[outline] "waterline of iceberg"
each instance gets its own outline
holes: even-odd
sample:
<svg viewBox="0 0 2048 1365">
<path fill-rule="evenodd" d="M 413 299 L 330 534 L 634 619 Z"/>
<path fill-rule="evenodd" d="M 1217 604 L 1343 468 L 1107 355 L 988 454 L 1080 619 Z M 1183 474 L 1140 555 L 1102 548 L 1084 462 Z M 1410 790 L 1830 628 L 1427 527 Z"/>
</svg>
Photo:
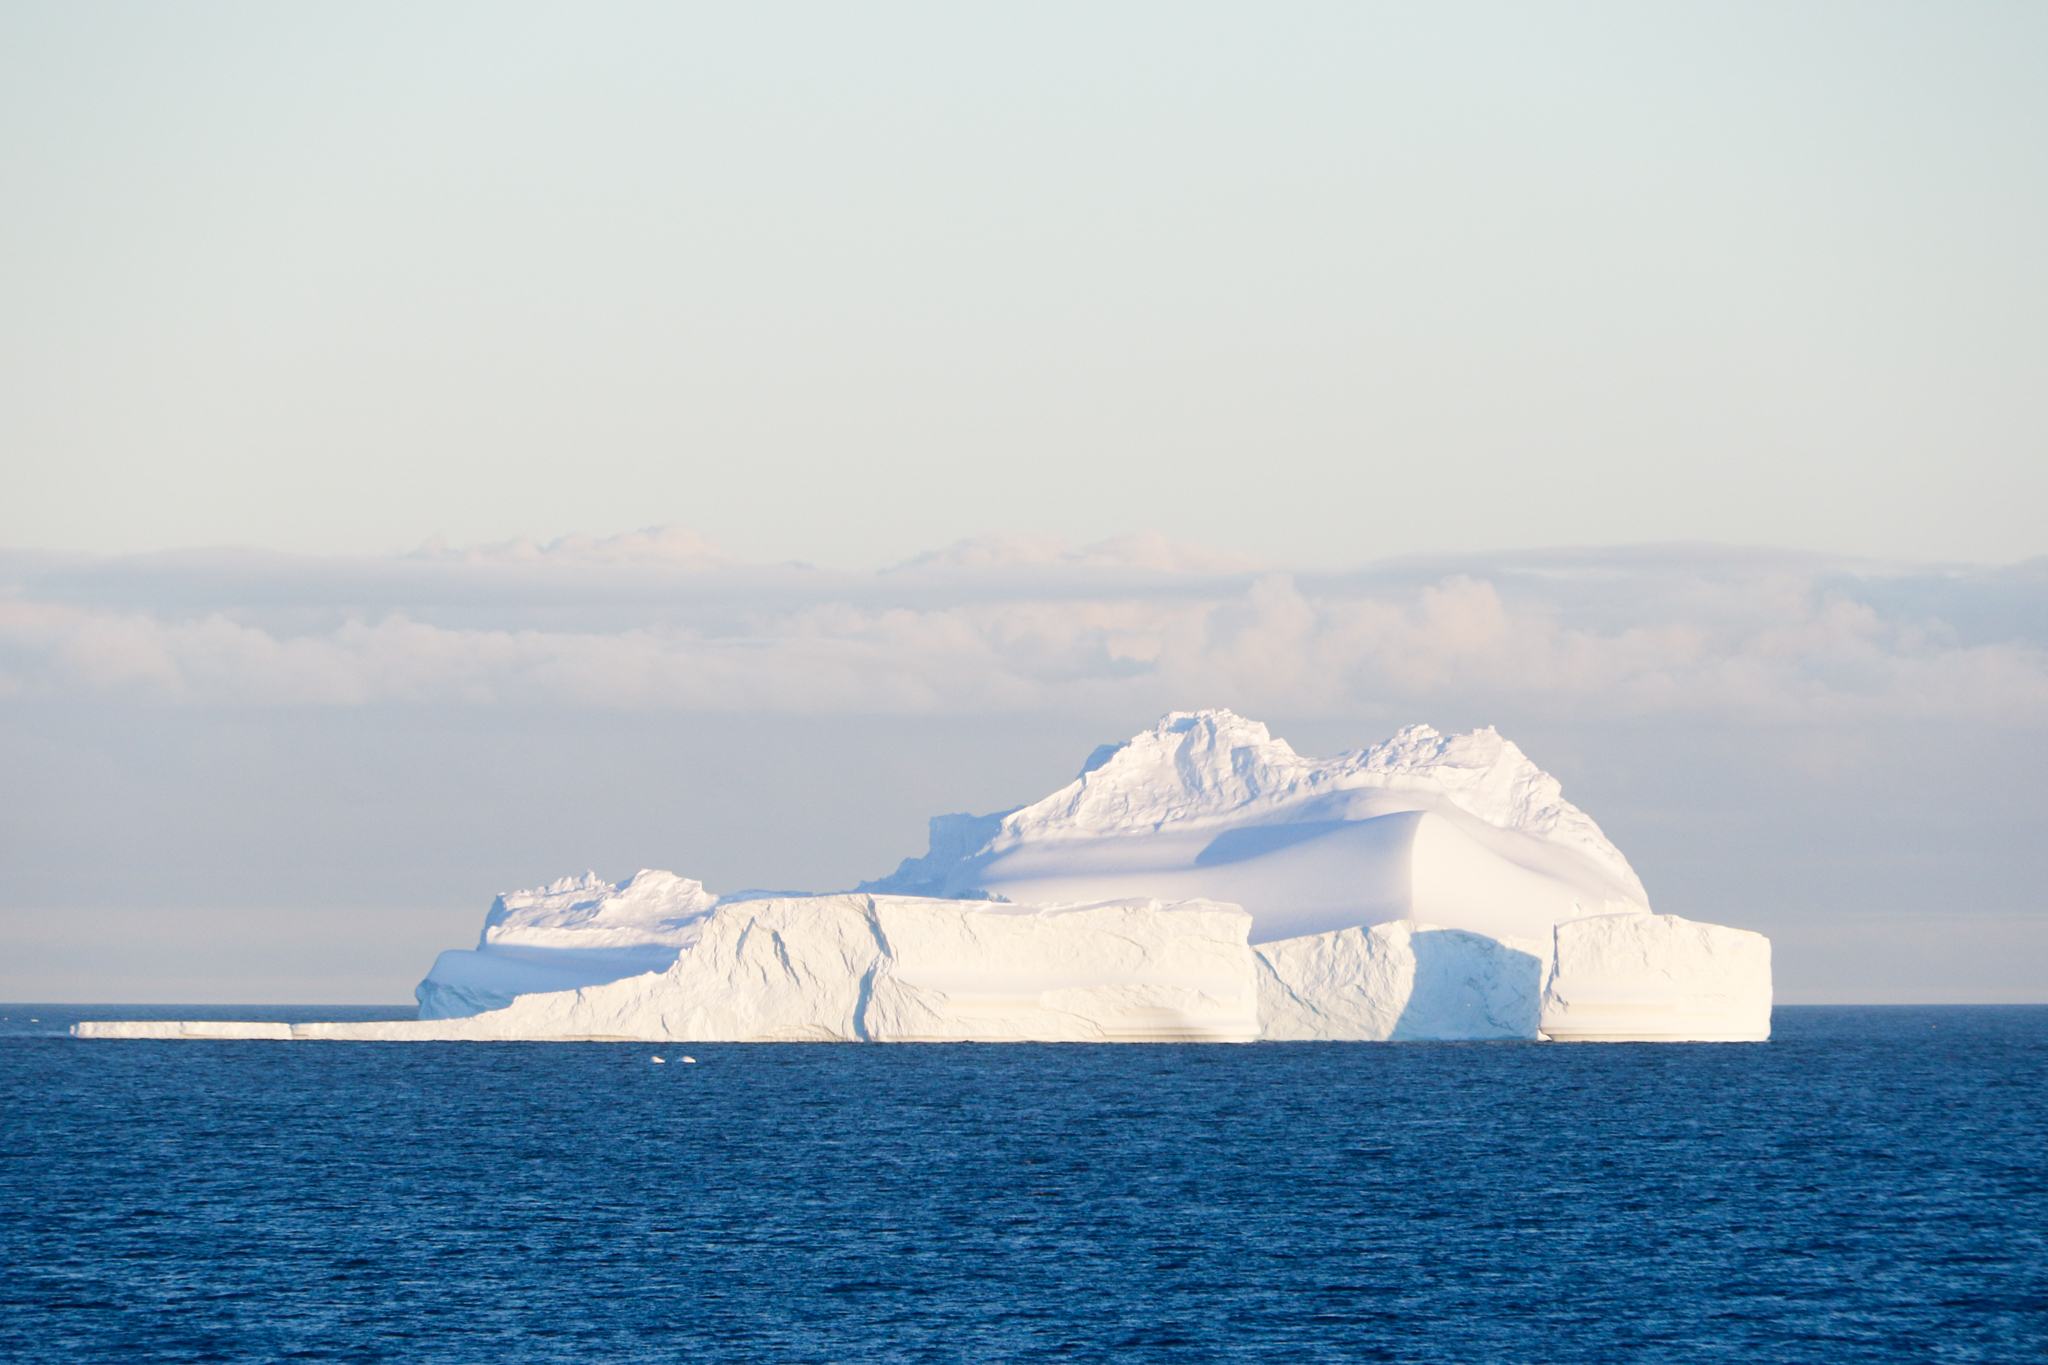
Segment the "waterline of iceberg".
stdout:
<svg viewBox="0 0 2048 1365">
<path fill-rule="evenodd" d="M 914 898 L 847 895 L 734 903 L 712 913 L 697 945 L 665 971 L 572 990 L 519 995 L 507 1006 L 459 1018 L 350 1023 L 82 1022 L 71 1031 L 80 1038 L 225 1038 L 353 1041 L 992 1042 L 1513 1041 L 1756 1041 L 1769 1036 L 1769 945 L 1759 935 L 1652 914 L 1604 916 L 1559 927 L 1550 957 L 1466 931 L 1403 922 L 1251 946 L 1246 912 L 1210 902 L 1125 901 L 1078 907 L 1026 907 Z"/>
</svg>

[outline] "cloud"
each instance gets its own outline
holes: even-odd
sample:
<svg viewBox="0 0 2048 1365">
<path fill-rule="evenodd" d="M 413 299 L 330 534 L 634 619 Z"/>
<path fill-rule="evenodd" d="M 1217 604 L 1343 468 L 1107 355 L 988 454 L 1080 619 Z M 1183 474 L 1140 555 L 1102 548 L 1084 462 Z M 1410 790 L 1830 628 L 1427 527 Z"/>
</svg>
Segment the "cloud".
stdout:
<svg viewBox="0 0 2048 1365">
<path fill-rule="evenodd" d="M 915 714 L 1228 705 L 1255 714 L 1309 717 L 1455 700 L 1563 720 L 1688 715 L 1775 724 L 1895 719 L 2035 725 L 2048 721 L 2048 579 L 2041 560 L 2004 568 L 1874 565 L 1777 552 L 1681 546 L 1387 562 L 1344 574 L 1292 574 L 1239 557 L 1140 535 L 1075 551 L 1052 539 L 997 535 L 959 543 L 882 574 L 846 574 L 737 562 L 686 530 L 662 529 L 622 537 L 425 552 L 395 560 L 322 560 L 226 552 L 105 560 L 0 558 L 0 698 L 92 697 L 164 704 L 339 707 L 415 703 L 774 712 Z"/>
<path fill-rule="evenodd" d="M 1105 540 L 1076 550 L 1057 536 L 999 532 L 957 541 L 944 548 L 921 555 L 888 572 L 1017 568 L 1141 569 L 1173 574 L 1229 574 L 1272 567 L 1263 561 L 1242 552 L 1173 541 L 1155 530 Z"/>
<path fill-rule="evenodd" d="M 744 562 L 724 552 L 691 528 L 665 525 L 609 537 L 569 535 L 544 543 L 526 538 L 461 549 L 449 548 L 437 536 L 413 552 L 411 559 L 485 565 L 552 563 L 556 564 L 655 565 L 684 570 L 728 569 L 742 566 Z"/>
</svg>

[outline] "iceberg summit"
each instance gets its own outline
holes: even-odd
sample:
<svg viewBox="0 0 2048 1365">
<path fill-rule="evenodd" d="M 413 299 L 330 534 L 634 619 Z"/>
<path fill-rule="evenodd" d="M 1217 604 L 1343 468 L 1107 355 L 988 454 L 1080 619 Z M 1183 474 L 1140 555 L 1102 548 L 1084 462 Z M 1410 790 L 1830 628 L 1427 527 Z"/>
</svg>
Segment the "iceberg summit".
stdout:
<svg viewBox="0 0 2048 1365">
<path fill-rule="evenodd" d="M 1172 714 L 1122 745 L 1098 748 L 1073 782 L 1035 804 L 997 815 L 934 817 L 927 854 L 847 893 L 719 898 L 694 880 L 653 870 L 614 884 L 591 875 L 497 898 L 475 948 L 443 952 L 418 987 L 418 1021 L 325 1024 L 79 1023 L 77 1036 L 426 1040 L 809 1041 L 1759 1041 L 1769 1037 L 1770 942 L 1758 933 L 1653 913 L 1639 877 L 1589 817 L 1563 799 L 1560 784 L 1490 728 L 1452 737 L 1414 725 L 1375 747 L 1321 760 L 1300 756 L 1259 723 L 1219 710 Z"/>
</svg>

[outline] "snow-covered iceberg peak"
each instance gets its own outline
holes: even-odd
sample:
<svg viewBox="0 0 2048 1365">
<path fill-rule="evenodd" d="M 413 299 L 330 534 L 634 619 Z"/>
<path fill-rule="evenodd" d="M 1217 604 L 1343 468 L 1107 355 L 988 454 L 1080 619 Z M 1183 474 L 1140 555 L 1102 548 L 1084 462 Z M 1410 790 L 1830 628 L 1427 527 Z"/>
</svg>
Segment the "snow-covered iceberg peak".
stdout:
<svg viewBox="0 0 2048 1365">
<path fill-rule="evenodd" d="M 1258 722 L 1221 709 L 1173 713 L 1122 745 L 1099 747 L 1074 781 L 1036 803 L 998 816 L 943 816 L 933 820 L 930 853 L 859 889 L 882 894 L 1002 899 L 1021 904 L 1071 903 L 1133 896 L 1212 900 L 1241 905 L 1255 917 L 1254 944 L 1400 919 L 1502 938 L 1546 940 L 1557 922 L 1593 914 L 1639 912 L 1649 908 L 1642 882 L 1592 820 L 1565 800 L 1558 783 L 1491 728 L 1451 737 L 1417 724 L 1379 744 L 1326 759 L 1304 757 Z"/>
<path fill-rule="evenodd" d="M 1490 726 L 1460 735 L 1444 736 L 1428 725 L 1409 725 L 1373 748 L 1339 755 L 1332 764 L 1349 764 L 1359 786 L 1377 786 L 1387 790 L 1442 793 L 1456 807 L 1495 827 L 1524 833 L 1576 850 L 1634 889 L 1638 901 L 1648 901 L 1631 866 L 1591 818 L 1563 798 L 1561 784 Z"/>
<path fill-rule="evenodd" d="M 1029 839 L 1104 835 L 1157 830 L 1171 823 L 1198 821 L 1281 804 L 1301 797 L 1314 788 L 1318 765 L 1271 736 L 1265 725 L 1224 710 L 1169 713 L 1154 729 L 1135 736 L 1065 788 L 1006 817 L 992 847 L 1002 850 Z"/>
<path fill-rule="evenodd" d="M 664 871 L 644 870 L 616 884 L 594 874 L 560 879 L 539 889 L 502 893 L 493 901 L 476 949 L 443 951 L 415 992 L 425 1019 L 452 1018 L 503 1007 L 522 994 L 587 987 L 666 968 L 698 942 L 717 901 L 699 882 Z"/>
<path fill-rule="evenodd" d="M 1004 817 L 987 850 L 993 854 L 1040 841 L 1164 832 L 1170 827 L 1198 828 L 1205 823 L 1260 824 L 1369 817 L 1394 808 L 1425 809 L 1447 805 L 1498 829 L 1519 833 L 1571 850 L 1594 864 L 1628 899 L 1647 905 L 1647 894 L 1625 858 L 1591 819 L 1563 798 L 1561 784 L 1491 727 L 1449 737 L 1426 725 L 1409 725 L 1378 745 L 1324 759 L 1303 757 L 1259 722 L 1222 709 L 1171 713 L 1058 792 Z"/>
<path fill-rule="evenodd" d="M 694 943 L 717 899 L 700 882 L 665 871 L 645 870 L 616 884 L 594 874 L 563 878 L 540 889 L 503 893 L 496 898 L 487 916 L 477 950 L 619 950 L 649 947 L 684 948 Z"/>
</svg>

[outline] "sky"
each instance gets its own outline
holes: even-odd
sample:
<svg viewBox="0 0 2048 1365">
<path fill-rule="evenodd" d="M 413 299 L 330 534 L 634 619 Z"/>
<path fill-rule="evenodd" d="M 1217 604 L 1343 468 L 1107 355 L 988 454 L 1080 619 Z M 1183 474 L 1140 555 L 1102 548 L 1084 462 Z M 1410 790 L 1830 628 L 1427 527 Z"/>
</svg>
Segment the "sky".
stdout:
<svg viewBox="0 0 2048 1365">
<path fill-rule="evenodd" d="M 367 553 L 688 524 L 747 559 L 878 569 L 964 536 L 1015 530 L 1087 543 L 1141 529 L 1327 569 L 1401 553 L 1697 540 L 1936 560 L 2009 561 L 2040 553 L 2048 340 L 2048 12 L 2033 4 L 1000 5 L 6 4 L 0 30 L 0 438 L 9 466 L 0 544 L 109 552 L 230 544 L 315 553 Z"/>
<path fill-rule="evenodd" d="M 1033 801 L 1167 709 L 1230 705 L 1315 755 L 1371 744 L 1405 723 L 1501 727 L 1597 819 L 1643 875 L 1656 908 L 1770 932 L 1788 1001 L 2048 1000 L 2048 384 L 2048 11 L 2028 4 L 1400 5 L 4 5 L 0 13 L 0 668 L 0 999 L 270 1002 L 403 1001 L 437 949 L 470 942 L 493 893 L 575 872 L 667 867 L 717 888 L 842 888 L 920 852 L 926 816 Z"/>
</svg>

